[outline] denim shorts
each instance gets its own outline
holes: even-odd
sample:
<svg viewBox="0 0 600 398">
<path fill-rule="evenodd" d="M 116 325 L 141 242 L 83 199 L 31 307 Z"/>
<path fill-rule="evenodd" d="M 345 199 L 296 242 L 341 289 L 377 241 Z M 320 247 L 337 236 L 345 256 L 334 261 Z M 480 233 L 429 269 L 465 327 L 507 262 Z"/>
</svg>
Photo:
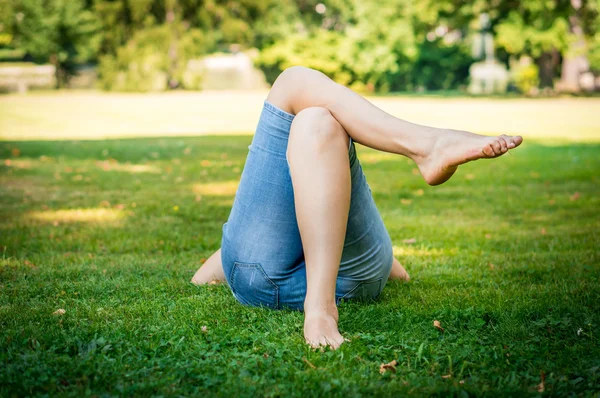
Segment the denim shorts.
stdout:
<svg viewBox="0 0 600 398">
<path fill-rule="evenodd" d="M 296 218 L 293 189 L 286 154 L 289 133 L 294 116 L 265 101 L 258 125 L 252 141 L 228 221 L 223 225 L 222 248 L 222 263 L 226 278 L 234 296 L 242 304 L 277 309 L 286 308 L 302 310 L 307 288 L 305 264 L 301 239 Z M 374 299 L 380 294 L 390 274 L 393 258 L 391 240 L 375 204 L 369 187 L 356 154 L 354 143 L 350 139 L 349 152 L 351 175 L 351 201 L 344 245 L 336 285 L 336 302 L 349 299 Z"/>
</svg>

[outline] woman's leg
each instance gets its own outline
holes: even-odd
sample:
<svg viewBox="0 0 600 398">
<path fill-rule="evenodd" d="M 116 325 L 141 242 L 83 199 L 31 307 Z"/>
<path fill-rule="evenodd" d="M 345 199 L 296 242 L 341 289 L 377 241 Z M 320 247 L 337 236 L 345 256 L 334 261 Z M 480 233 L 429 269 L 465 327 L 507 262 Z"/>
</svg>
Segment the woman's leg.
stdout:
<svg viewBox="0 0 600 398">
<path fill-rule="evenodd" d="M 483 158 L 493 158 L 501 155 L 521 144 L 522 140 L 520 136 L 511 137 L 505 135 L 494 137 L 483 136 L 461 131 L 434 128 L 415 124 L 399 119 L 386 113 L 349 89 L 334 82 L 318 71 L 301 67 L 292 67 L 283 72 L 275 82 L 268 96 L 268 101 L 293 115 L 309 107 L 325 107 L 355 141 L 375 149 L 407 156 L 416 162 L 426 182 L 432 185 L 438 185 L 449 179 L 460 164 Z"/>
<path fill-rule="evenodd" d="M 307 342 L 313 346 L 328 345 L 336 348 L 344 341 L 337 328 L 338 315 L 335 298 L 336 284 L 344 242 L 350 204 L 350 170 L 348 153 L 349 137 L 345 131 L 332 115 L 325 108 L 306 108 L 298 113 L 291 127 L 287 153 L 293 187 L 297 221 L 303 245 L 306 268 L 307 291 L 304 306 L 305 315 L 304 334 Z"/>
</svg>

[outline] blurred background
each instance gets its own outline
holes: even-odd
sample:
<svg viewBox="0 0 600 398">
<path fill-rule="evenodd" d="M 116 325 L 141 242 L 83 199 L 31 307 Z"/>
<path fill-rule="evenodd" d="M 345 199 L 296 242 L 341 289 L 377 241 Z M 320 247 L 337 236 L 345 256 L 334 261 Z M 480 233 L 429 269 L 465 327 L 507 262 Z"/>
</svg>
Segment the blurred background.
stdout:
<svg viewBox="0 0 600 398">
<path fill-rule="evenodd" d="M 419 94 L 447 97 L 483 96 L 518 97 L 555 97 L 563 94 L 592 96 L 600 90 L 600 0 L 425 0 L 421 1 L 309 0 L 0 0 L 0 91 L 7 93 L 36 92 L 36 96 L 0 96 L 0 138 L 82 137 L 102 137 L 133 134 L 173 134 L 251 132 L 267 89 L 281 71 L 296 64 L 321 70 L 336 81 L 366 95 Z M 446 103 L 443 107 L 434 107 L 422 112 L 423 104 L 398 116 L 438 125 L 453 121 L 457 111 Z M 495 134 L 494 125 L 469 124 L 468 118 L 482 114 L 476 108 L 464 116 L 466 128 Z M 507 119 L 501 132 L 528 132 L 536 122 L 525 121 L 513 129 Z M 381 102 L 376 103 L 394 114 L 415 102 Z M 522 103 L 510 109 L 489 109 L 497 118 L 520 111 Z M 172 97 L 119 95 L 123 93 L 179 93 Z M 550 105 L 542 111 L 527 110 L 527 116 L 554 111 Z M 183 95 L 201 90 L 205 95 Z M 559 103 L 556 110 L 573 106 Z M 581 113 L 575 119 L 589 116 Z"/>
<path fill-rule="evenodd" d="M 599 0 L 429 0 L 416 2 L 407 0 L 366 1 L 358 0 L 1 0 L 0 5 L 0 54 L 2 85 L 5 90 L 25 90 L 30 87 L 95 88 L 111 91 L 161 91 L 177 89 L 192 90 L 222 88 L 256 88 L 272 82 L 284 68 L 300 64 L 320 70 L 339 82 L 363 92 L 466 90 L 473 92 L 512 91 L 530 95 L 545 91 L 592 91 L 600 88 L 597 74 L 600 70 Z M 485 73 L 475 67 L 481 60 L 496 64 Z M 472 83 L 477 79 L 492 79 L 497 86 Z"/>
</svg>

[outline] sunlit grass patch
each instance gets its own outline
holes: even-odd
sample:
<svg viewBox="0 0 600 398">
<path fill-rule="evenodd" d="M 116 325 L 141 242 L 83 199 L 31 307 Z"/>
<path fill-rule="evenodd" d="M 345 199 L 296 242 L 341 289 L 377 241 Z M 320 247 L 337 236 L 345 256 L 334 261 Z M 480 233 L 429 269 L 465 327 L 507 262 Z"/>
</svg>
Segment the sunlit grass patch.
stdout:
<svg viewBox="0 0 600 398">
<path fill-rule="evenodd" d="M 239 184 L 239 180 L 231 180 L 227 181 L 221 181 L 206 183 L 199 183 L 193 185 L 193 192 L 197 194 L 203 195 L 222 196 L 233 196 L 236 192 L 237 188 Z"/>
<path fill-rule="evenodd" d="M 358 156 L 361 163 L 370 164 L 376 164 L 382 161 L 392 160 L 396 160 L 400 159 L 400 155 L 383 152 L 372 152 L 370 151 L 365 153 L 360 153 Z"/>
<path fill-rule="evenodd" d="M 47 223 L 91 223 L 98 224 L 119 222 L 127 217 L 127 213 L 121 209 L 103 208 L 72 209 L 35 211 L 29 213 L 24 217 L 29 220 Z"/>
<path fill-rule="evenodd" d="M 457 248 L 440 249 L 441 248 L 430 248 L 422 247 L 417 240 L 413 238 L 408 238 L 410 239 L 406 239 L 404 245 L 400 246 L 396 245 L 393 245 L 393 250 L 394 256 L 401 258 L 402 257 L 439 257 L 444 256 L 453 255 L 457 254 L 458 250 Z"/>
<path fill-rule="evenodd" d="M 96 166 L 104 171 L 117 171 L 131 173 L 133 174 L 138 173 L 150 173 L 157 174 L 163 171 L 161 168 L 154 165 L 142 164 L 119 163 L 118 161 L 114 160 L 105 160 L 103 161 L 97 161 Z"/>
<path fill-rule="evenodd" d="M 3 166 L 19 169 L 31 169 L 34 165 L 35 162 L 30 159 L 20 159 L 16 158 L 18 159 L 5 159 L 3 164 L 5 165 Z"/>
</svg>

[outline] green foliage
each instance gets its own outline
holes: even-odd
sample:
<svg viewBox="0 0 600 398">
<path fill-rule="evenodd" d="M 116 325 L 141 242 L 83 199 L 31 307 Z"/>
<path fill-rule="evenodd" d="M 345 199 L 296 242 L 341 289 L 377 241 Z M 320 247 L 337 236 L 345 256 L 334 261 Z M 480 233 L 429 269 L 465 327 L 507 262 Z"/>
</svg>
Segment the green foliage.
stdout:
<svg viewBox="0 0 600 398">
<path fill-rule="evenodd" d="M 16 0 L 13 5 L 13 9 L 15 18 L 13 23 L 14 39 L 12 44 L 16 47 L 25 51 L 36 60 L 42 62 L 50 62 L 57 67 L 57 81 L 59 85 L 64 85 L 77 64 L 95 59 L 101 40 L 100 24 L 94 13 L 87 9 L 83 0 Z"/>
<path fill-rule="evenodd" d="M 496 26 L 498 44 L 502 47 L 510 54 L 515 55 L 528 54 L 536 58 L 540 57 L 543 53 L 556 49 L 560 51 L 566 51 L 568 47 L 569 31 L 569 25 L 567 20 L 563 18 L 536 18 L 533 24 L 529 21 L 518 11 L 514 11 L 509 14 L 508 18 Z"/>
<path fill-rule="evenodd" d="M 459 44 L 447 45 L 441 40 L 436 40 L 431 42 L 426 40 L 419 46 L 418 51 L 419 56 L 414 64 L 412 74 L 412 82 L 415 87 L 422 87 L 428 90 L 443 90 L 456 89 L 468 79 L 469 73 L 469 67 L 473 61 L 468 48 L 464 45 Z"/>
<path fill-rule="evenodd" d="M 398 257 L 412 275 L 410 284 L 389 282 L 377 303 L 345 303 L 340 306 L 340 330 L 349 340 L 337 351 L 311 351 L 302 340 L 302 313 L 246 307 L 237 303 L 226 285 L 195 287 L 188 282 L 200 263 L 219 247 L 222 227 L 232 204 L 233 192 L 217 190 L 240 177 L 250 136 L 76 141 L 3 142 L 0 146 L 0 292 L 0 396 L 275 396 L 284 397 L 431 396 L 539 396 L 540 370 L 546 375 L 545 396 L 597 396 L 600 391 L 599 307 L 600 297 L 600 236 L 597 217 L 600 200 L 597 172 L 600 168 L 599 143 L 567 144 L 528 141 L 511 156 L 464 165 L 449 183 L 434 188 L 425 185 L 402 156 L 379 158 L 381 153 L 360 148 L 359 156 Z M 397 360 L 397 371 L 379 374 L 379 364 Z M 433 320 L 441 321 L 444 333 L 432 327 Z M 194 189 L 208 189 L 198 201 Z M 414 237 L 417 243 L 408 246 L 401 241 Z M 411 205 L 399 204 L 402 199 L 412 199 Z M 61 307 L 65 315 L 51 315 Z"/>
<path fill-rule="evenodd" d="M 292 66 L 300 65 L 319 70 L 338 82 L 348 84 L 351 78 L 341 61 L 341 44 L 344 40 L 343 35 L 337 32 L 320 31 L 311 36 L 299 35 L 290 36 L 274 45 L 263 50 L 255 64 L 263 69 L 268 82 L 272 83 L 283 70 Z"/>
<path fill-rule="evenodd" d="M 511 69 L 511 74 L 512 80 L 514 84 L 521 93 L 526 94 L 531 94 L 535 88 L 537 88 L 539 84 L 539 69 L 536 64 L 530 63 L 524 64 L 518 64 Z"/>
<path fill-rule="evenodd" d="M 58 67 L 59 81 L 63 85 L 78 63 L 101 60 L 102 86 L 108 89 L 149 90 L 155 85 L 142 80 L 162 80 L 165 73 L 171 87 L 185 87 L 181 74 L 181 67 L 192 57 L 208 53 L 257 48 L 261 54 L 259 61 L 269 80 L 287 66 L 300 64 L 321 70 L 336 80 L 361 91 L 409 90 L 418 87 L 433 89 L 455 88 L 466 83 L 466 64 L 470 61 L 465 46 L 480 29 L 479 18 L 482 13 L 488 14 L 501 59 L 504 63 L 512 56 L 529 55 L 544 68 L 544 81 L 548 84 L 560 68 L 560 58 L 552 55 L 570 56 L 576 46 L 573 31 L 580 31 L 590 43 L 589 54 L 593 66 L 597 69 L 595 36 L 600 25 L 600 0 L 584 0 L 577 10 L 571 1 L 501 0 L 491 3 L 485 0 L 425 0 L 417 2 L 406 0 L 371 1 L 351 0 L 6 0 L 0 0 L 0 49 L 25 51 L 26 58 L 41 62 L 51 62 Z M 178 52 L 174 55 L 168 51 L 150 54 L 152 48 L 164 50 L 163 40 L 175 31 L 170 41 L 201 41 L 199 48 L 177 43 Z M 430 42 L 432 33 L 439 27 L 455 34 L 451 45 Z M 149 37 L 159 34 L 159 43 L 150 47 L 139 44 L 145 34 Z M 116 79 L 124 73 L 129 84 Z M 170 26 L 161 35 L 161 26 Z M 148 63 L 144 71 L 137 66 Z M 129 62 L 138 55 L 140 60 Z"/>
<path fill-rule="evenodd" d="M 589 41 L 589 52 L 588 56 L 591 68 L 597 73 L 600 73 L 600 33 L 598 33 Z"/>
<path fill-rule="evenodd" d="M 389 90 L 409 69 L 409 59 L 415 55 L 415 50 L 412 30 L 406 19 L 401 19 L 394 25 L 385 24 L 394 16 L 399 17 L 405 10 L 406 6 L 404 0 L 398 0 L 385 3 L 376 8 L 357 1 L 353 6 L 355 23 L 341 24 L 343 31 L 319 28 L 308 34 L 295 34 L 263 50 L 257 64 L 265 71 L 268 81 L 272 82 L 280 72 L 290 66 L 301 65 L 319 70 L 341 84 L 349 85 L 356 90 L 370 92 L 377 91 L 384 92 Z"/>
<path fill-rule="evenodd" d="M 203 32 L 198 29 L 191 29 L 185 30 L 180 23 L 172 25 L 159 25 L 138 31 L 127 44 L 118 48 L 116 56 L 107 55 L 101 58 L 99 69 L 101 87 L 106 90 L 129 91 L 163 91 L 171 84 L 182 84 L 186 82 L 193 86 L 187 88 L 197 88 L 198 81 L 188 78 L 183 80 L 187 61 L 202 54 L 207 45 Z M 171 58 L 170 53 L 177 56 Z"/>
</svg>

